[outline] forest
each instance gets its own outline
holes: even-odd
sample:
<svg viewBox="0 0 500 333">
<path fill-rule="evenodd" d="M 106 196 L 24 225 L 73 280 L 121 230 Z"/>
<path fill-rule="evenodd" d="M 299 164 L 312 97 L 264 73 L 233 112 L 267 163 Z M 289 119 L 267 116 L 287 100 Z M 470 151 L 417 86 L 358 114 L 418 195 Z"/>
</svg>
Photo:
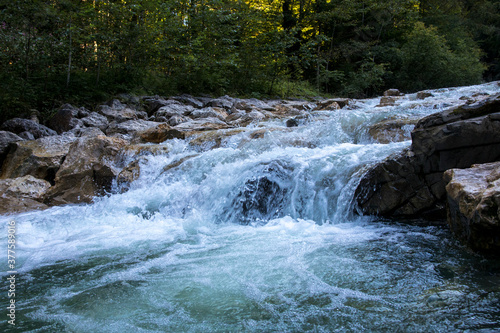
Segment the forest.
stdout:
<svg viewBox="0 0 500 333">
<path fill-rule="evenodd" d="M 389 88 L 397 88 L 405 92 L 449 86 L 466 85 L 500 79 L 500 0 L 386 0 L 79 0 L 1 0 L 0 9 L 0 121 L 38 109 L 45 119 L 64 102 L 90 106 L 120 93 L 170 95 L 186 93 L 196 95 L 229 95 L 261 98 L 270 97 L 303 97 L 326 96 L 367 97 L 375 95 Z"/>
</svg>

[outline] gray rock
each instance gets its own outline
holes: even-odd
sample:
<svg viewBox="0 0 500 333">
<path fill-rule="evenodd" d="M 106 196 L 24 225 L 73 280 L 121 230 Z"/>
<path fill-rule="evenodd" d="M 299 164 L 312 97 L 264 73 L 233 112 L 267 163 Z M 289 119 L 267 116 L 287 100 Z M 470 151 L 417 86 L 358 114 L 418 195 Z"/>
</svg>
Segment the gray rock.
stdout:
<svg viewBox="0 0 500 333">
<path fill-rule="evenodd" d="M 96 112 L 91 112 L 88 116 L 81 119 L 81 120 L 86 127 L 95 127 L 101 130 L 101 131 L 105 131 L 109 125 L 109 121 L 108 121 L 107 117 Z"/>
<path fill-rule="evenodd" d="M 0 130 L 8 131 L 19 135 L 24 132 L 28 132 L 32 134 L 33 138 L 37 139 L 43 137 L 48 136 L 57 135 L 57 132 L 43 125 L 37 123 L 31 120 L 18 118 L 13 118 L 5 122 L 0 126 Z"/>
<path fill-rule="evenodd" d="M 53 129 L 59 134 L 61 134 L 74 128 L 84 127 L 82 121 L 78 119 L 78 117 L 80 110 L 76 108 L 69 104 L 65 104 L 60 107 L 58 111 L 49 121 L 48 125 Z"/>
<path fill-rule="evenodd" d="M 23 141 L 24 139 L 15 134 L 11 132 L 5 131 L 0 131 L 0 168 L 2 164 L 5 157 L 8 152 L 9 145 L 14 142 Z"/>
<path fill-rule="evenodd" d="M 106 130 L 106 135 L 111 136 L 115 134 L 122 134 L 132 136 L 138 132 L 146 130 L 153 127 L 157 127 L 158 123 L 150 121 L 140 120 L 129 120 L 124 122 L 111 122 Z"/>
</svg>

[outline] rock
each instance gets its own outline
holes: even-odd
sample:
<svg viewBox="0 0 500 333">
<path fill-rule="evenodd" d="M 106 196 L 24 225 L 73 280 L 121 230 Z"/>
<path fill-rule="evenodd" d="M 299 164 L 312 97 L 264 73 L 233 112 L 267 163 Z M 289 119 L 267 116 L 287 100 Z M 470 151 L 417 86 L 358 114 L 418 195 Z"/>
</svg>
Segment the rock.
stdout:
<svg viewBox="0 0 500 333">
<path fill-rule="evenodd" d="M 137 120 L 138 118 L 136 111 L 132 109 L 126 107 L 118 101 L 116 99 L 116 102 L 111 104 L 115 107 L 113 107 L 106 105 L 100 105 L 98 108 L 98 113 L 104 116 L 111 122 L 113 121 L 118 122 L 123 122 L 133 120 Z"/>
<path fill-rule="evenodd" d="M 105 131 L 109 125 L 109 121 L 108 120 L 105 116 L 100 114 L 96 112 L 92 112 L 87 116 L 81 119 L 81 120 L 86 127 L 95 127 L 101 130 L 101 131 Z"/>
<path fill-rule="evenodd" d="M 167 123 L 171 126 L 176 126 L 180 124 L 191 120 L 190 118 L 177 115 L 173 115 L 175 116 L 169 117 L 171 118 L 167 120 Z"/>
<path fill-rule="evenodd" d="M 335 100 L 330 99 L 318 103 L 316 109 L 315 107 L 314 111 L 333 110 L 337 110 L 342 108 L 341 107 L 339 103 Z"/>
<path fill-rule="evenodd" d="M 160 143 L 170 139 L 183 139 L 186 137 L 186 133 L 174 128 L 167 124 L 161 124 L 143 131 L 137 132 L 133 141 L 133 142 L 150 143 Z"/>
<path fill-rule="evenodd" d="M 229 141 L 232 136 L 242 133 L 245 129 L 238 128 L 219 131 L 209 131 L 195 132 L 189 133 L 190 140 L 189 141 L 189 145 L 195 147 L 199 151 L 206 151 L 212 149 L 218 148 L 223 146 Z"/>
<path fill-rule="evenodd" d="M 80 110 L 76 108 L 69 104 L 65 104 L 60 107 L 58 111 L 49 121 L 49 126 L 53 129 L 59 134 L 61 134 L 75 128 L 83 127 L 83 122 L 77 118 Z"/>
<path fill-rule="evenodd" d="M 22 198 L 0 197 L 0 215 L 6 214 L 10 214 L 26 212 L 36 210 L 44 210 L 50 207 L 42 203 L 33 199 L 26 198 Z"/>
<path fill-rule="evenodd" d="M 383 96 L 387 97 L 390 96 L 401 96 L 405 95 L 398 90 L 398 89 L 387 89 L 383 94 Z"/>
<path fill-rule="evenodd" d="M 172 128 L 182 131 L 199 131 L 214 130 L 230 128 L 230 126 L 226 123 L 217 118 L 210 117 L 208 118 L 202 118 L 189 121 L 178 125 Z"/>
<path fill-rule="evenodd" d="M 396 105 L 397 98 L 396 98 L 392 96 L 385 96 L 381 97 L 379 105 L 377 105 L 377 107 L 394 106 Z"/>
<path fill-rule="evenodd" d="M 68 132 L 69 133 L 73 133 L 76 137 L 95 136 L 101 135 L 105 135 L 103 131 L 102 131 L 98 128 L 94 127 L 91 127 L 87 128 L 80 128 L 74 129 Z"/>
<path fill-rule="evenodd" d="M 178 102 L 164 106 L 160 108 L 155 112 L 154 116 L 157 117 L 166 117 L 168 120 L 170 117 L 177 116 L 189 116 L 194 110 L 193 106 L 179 104 Z"/>
<path fill-rule="evenodd" d="M 189 115 L 192 119 L 203 118 L 207 118 L 211 117 L 220 119 L 220 120 L 224 121 L 228 116 L 227 112 L 224 109 L 215 107 L 208 107 L 206 108 L 200 109 L 192 111 Z"/>
<path fill-rule="evenodd" d="M 265 110 L 266 111 L 274 111 L 276 106 L 280 101 L 264 101 L 253 98 L 251 99 L 243 99 L 235 101 L 232 110 L 231 108 L 231 113 L 233 113 L 237 110 L 242 110 L 248 112 L 250 112 L 254 110 L 259 111 Z"/>
<path fill-rule="evenodd" d="M 257 111 L 253 111 L 249 112 L 242 115 L 242 116 L 231 122 L 231 125 L 238 126 L 247 126 L 252 123 L 257 123 L 265 119 L 267 117 L 261 112 Z"/>
<path fill-rule="evenodd" d="M 0 126 L 0 130 L 8 131 L 17 134 L 22 137 L 20 134 L 24 132 L 28 132 L 32 134 L 34 139 L 36 139 L 47 136 L 57 135 L 57 132 L 43 125 L 37 123 L 31 120 L 18 118 L 13 118 L 5 122 Z"/>
<path fill-rule="evenodd" d="M 123 139 L 100 136 L 96 137 L 83 137 L 78 139 L 70 145 L 69 151 L 55 178 L 55 185 L 50 188 L 45 197 L 44 203 L 51 205 L 56 205 L 72 203 L 89 203 L 96 195 L 102 195 L 111 190 L 112 182 L 119 173 L 120 169 L 115 164 L 115 160 L 120 151 L 129 143 Z"/>
<path fill-rule="evenodd" d="M 286 121 L 286 127 L 295 127 L 299 126 L 299 121 L 295 118 L 291 118 Z"/>
<path fill-rule="evenodd" d="M 159 124 L 158 123 L 149 121 L 141 120 L 129 120 L 124 122 L 117 122 L 115 121 L 111 122 L 106 130 L 106 135 L 110 136 L 118 134 L 122 134 L 126 136 L 134 136 L 138 132 L 144 131 L 150 128 L 155 127 Z"/>
<path fill-rule="evenodd" d="M 27 175 L 31 175 L 37 178 L 53 182 L 56 173 L 69 150 L 71 143 L 77 139 L 71 135 L 57 135 L 55 136 L 45 137 L 32 141 L 20 141 L 12 144 L 10 151 L 5 160 L 2 168 L 1 179 L 22 177 Z"/>
<path fill-rule="evenodd" d="M 429 97 L 433 97 L 434 95 L 432 93 L 424 91 L 422 91 L 417 93 L 416 98 L 422 100 Z"/>
<path fill-rule="evenodd" d="M 237 100 L 228 96 L 224 96 L 214 99 L 211 100 L 204 106 L 209 107 L 215 107 L 224 109 L 228 111 L 229 112 L 231 112 L 231 110 L 236 101 Z"/>
<path fill-rule="evenodd" d="M 0 197 L 0 214 L 18 213 L 32 210 L 45 209 L 49 207 L 40 202 L 47 190 L 50 188 L 51 184 L 44 180 L 38 179 L 30 175 L 27 176 L 11 179 L 0 180 L 0 193 L 2 193 Z"/>
<path fill-rule="evenodd" d="M 411 131 L 414 127 L 417 122 L 417 119 L 390 119 L 378 123 L 374 125 L 369 128 L 369 134 L 376 142 L 380 143 L 385 144 L 393 142 L 397 142 L 406 141 L 411 139 Z"/>
<path fill-rule="evenodd" d="M 8 152 L 10 143 L 21 141 L 25 140 L 12 132 L 4 131 L 0 131 L 0 168 Z"/>
<path fill-rule="evenodd" d="M 130 184 L 134 181 L 139 178 L 140 174 L 140 160 L 136 160 L 134 161 L 133 161 L 129 164 L 118 174 L 117 179 L 117 184 L 120 189 L 122 193 L 126 191 L 130 188 Z"/>
<path fill-rule="evenodd" d="M 472 249 L 480 252 L 498 255 L 500 254 L 500 162 L 475 165 L 467 169 L 452 169 L 445 172 L 444 176 L 446 184 L 448 222 L 451 230 L 458 239 Z"/>
<path fill-rule="evenodd" d="M 152 115 L 153 114 L 159 109 L 164 106 L 172 104 L 180 104 L 180 103 L 174 100 L 168 100 L 168 101 L 161 97 L 157 96 L 152 96 L 154 97 L 145 97 L 144 99 L 144 103 L 146 107 L 148 115 Z"/>
<path fill-rule="evenodd" d="M 229 212 L 228 220 L 234 220 L 242 224 L 248 224 L 257 221 L 266 221 L 279 216 L 282 214 L 289 201 L 287 194 L 291 186 L 292 171 L 289 166 L 280 161 L 274 161 L 268 164 L 264 164 L 260 166 L 261 170 L 258 177 L 248 179 L 233 200 Z"/>
<path fill-rule="evenodd" d="M 203 102 L 196 98 L 190 95 L 184 94 L 180 96 L 177 96 L 171 98 L 183 104 L 191 106 L 198 109 L 203 108 L 204 104 Z"/>
<path fill-rule="evenodd" d="M 412 145 L 410 150 L 401 155 L 392 157 L 369 170 L 360 183 L 356 191 L 355 198 L 360 212 L 364 214 L 376 214 L 385 216 L 410 217 L 444 217 L 446 197 L 445 183 L 443 179 L 443 172 L 449 169 L 458 168 L 468 168 L 475 163 L 488 163 L 500 160 L 500 104 L 500 93 L 470 105 L 464 105 L 425 117 L 418 122 L 412 134 Z"/>
</svg>

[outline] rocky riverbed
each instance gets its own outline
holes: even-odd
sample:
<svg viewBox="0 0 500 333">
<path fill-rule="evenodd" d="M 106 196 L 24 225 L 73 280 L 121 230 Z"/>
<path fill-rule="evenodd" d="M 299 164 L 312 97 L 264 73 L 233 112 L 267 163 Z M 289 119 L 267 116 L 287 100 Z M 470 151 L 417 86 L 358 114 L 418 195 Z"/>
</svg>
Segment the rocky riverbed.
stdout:
<svg viewBox="0 0 500 333">
<path fill-rule="evenodd" d="M 168 154 L 168 147 L 161 144 L 170 140 L 183 140 L 200 152 L 227 145 L 231 138 L 244 132 L 247 140 L 258 139 L 273 131 L 287 132 L 308 123 L 321 121 L 322 115 L 361 107 L 363 101 L 339 98 L 313 102 L 307 101 L 240 99 L 225 96 L 218 98 L 202 98 L 185 95 L 172 97 L 124 95 L 92 111 L 67 104 L 61 107 L 46 126 L 39 124 L 36 119 L 12 119 L 1 125 L 0 138 L 1 187 L 0 212 L 6 214 L 42 209 L 55 205 L 91 203 L 95 197 L 126 190 L 140 175 L 140 163 L 149 155 Z M 456 168 L 463 169 L 478 164 L 500 161 L 500 95 L 479 90 L 475 93 L 446 100 L 444 105 L 435 99 L 426 106 L 445 109 L 423 118 L 411 117 L 382 119 L 365 130 L 365 139 L 384 144 L 411 139 L 412 145 L 400 153 L 370 168 L 362 178 L 354 195 L 356 212 L 395 218 L 425 217 L 431 219 L 445 218 L 448 206 L 448 220 L 452 230 L 476 251 L 498 252 L 500 248 L 499 198 L 498 193 L 498 165 L 492 164 L 492 175 L 474 177 L 484 169 L 477 165 L 468 171 L 467 185 L 461 183 L 458 171 L 448 171 Z M 425 99 L 434 97 L 431 92 L 421 92 L 408 97 L 394 89 L 386 92 L 372 109 L 380 111 L 398 107 L 402 102 L 415 101 L 414 107 L 425 105 Z M 281 191 L 270 184 L 264 184 L 264 196 L 258 195 L 252 200 L 267 200 L 269 196 L 266 192 Z M 470 191 L 479 193 L 469 200 L 467 195 L 458 193 L 465 187 Z M 296 139 L 295 146 L 314 146 L 307 138 L 302 142 Z M 270 128 L 264 124 L 280 121 L 284 126 Z M 476 206 L 488 201 L 488 209 Z M 476 234 L 481 234 L 482 241 L 476 240 Z M 483 180 L 486 176 L 488 180 L 487 187 Z M 482 190 L 471 190 L 475 185 Z M 166 165 L 165 170 L 176 166 Z M 465 212 L 463 206 L 470 207 Z M 481 230 L 476 233 L 469 230 Z"/>
</svg>

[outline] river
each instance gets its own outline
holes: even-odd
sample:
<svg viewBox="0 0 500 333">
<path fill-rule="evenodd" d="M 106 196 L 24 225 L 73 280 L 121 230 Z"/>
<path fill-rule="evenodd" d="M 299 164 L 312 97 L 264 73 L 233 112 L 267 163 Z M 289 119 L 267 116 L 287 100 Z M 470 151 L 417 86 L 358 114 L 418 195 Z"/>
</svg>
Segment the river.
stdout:
<svg viewBox="0 0 500 333">
<path fill-rule="evenodd" d="M 376 143 L 368 133 L 370 126 L 385 119 L 417 119 L 463 102 L 458 97 L 500 91 L 497 82 L 483 85 L 431 91 L 434 96 L 418 101 L 415 94 L 405 95 L 395 107 L 376 107 L 380 99 L 357 100 L 350 107 L 335 111 L 311 112 L 310 118 L 298 127 L 287 128 L 284 120 L 269 121 L 224 138 L 219 148 L 211 149 L 210 144 L 193 145 L 181 140 L 169 140 L 163 143 L 168 153 L 142 158 L 140 177 L 124 192 L 117 186 L 113 194 L 95 200 L 93 204 L 56 207 L 47 210 L 0 217 L 2 228 L 1 247 L 7 249 L 7 223 L 16 222 L 16 326 L 7 325 L 5 312 L 2 324 L 6 332 L 485 332 L 500 331 L 500 262 L 471 253 L 454 240 L 445 225 L 422 221 L 411 224 L 355 215 L 352 204 L 353 194 L 361 176 L 372 165 L 409 146 L 411 141 Z M 2 256 L 2 304 L 7 306 L 7 259 L 5 250 Z M 405 129 L 409 134 L 414 125 L 407 125 Z"/>
</svg>

